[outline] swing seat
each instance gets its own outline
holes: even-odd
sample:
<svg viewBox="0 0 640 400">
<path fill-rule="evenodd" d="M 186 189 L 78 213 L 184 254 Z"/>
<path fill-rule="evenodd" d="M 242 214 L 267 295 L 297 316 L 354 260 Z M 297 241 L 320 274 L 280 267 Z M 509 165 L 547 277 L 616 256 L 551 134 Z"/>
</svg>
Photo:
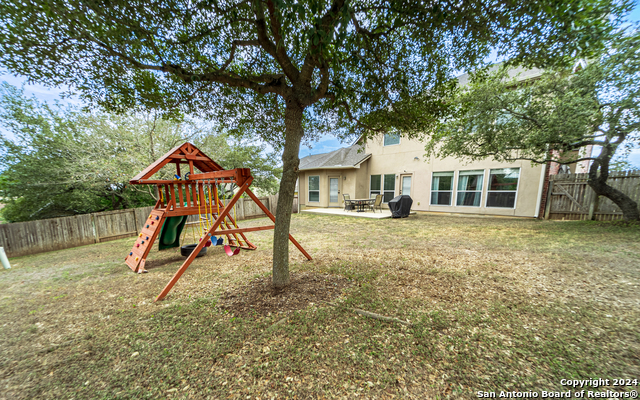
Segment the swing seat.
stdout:
<svg viewBox="0 0 640 400">
<path fill-rule="evenodd" d="M 224 239 L 221 237 L 212 236 L 210 240 L 206 246 L 208 247 L 212 245 L 214 246 L 221 245 L 224 243 Z"/>
<path fill-rule="evenodd" d="M 238 255 L 242 248 L 238 247 L 234 250 L 233 251 L 229 245 L 225 245 L 224 248 L 225 251 L 228 256 L 233 256 Z"/>
</svg>

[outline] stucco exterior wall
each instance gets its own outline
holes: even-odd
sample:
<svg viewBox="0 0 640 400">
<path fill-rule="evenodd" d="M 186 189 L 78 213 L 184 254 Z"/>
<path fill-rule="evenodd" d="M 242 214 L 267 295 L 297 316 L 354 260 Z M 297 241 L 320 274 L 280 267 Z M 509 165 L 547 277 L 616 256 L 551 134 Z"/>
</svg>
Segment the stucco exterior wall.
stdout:
<svg viewBox="0 0 640 400">
<path fill-rule="evenodd" d="M 533 217 L 537 215 L 537 208 L 542 188 L 544 165 L 538 165 L 532 166 L 529 161 L 519 161 L 511 163 L 498 162 L 488 159 L 474 162 L 464 161 L 452 158 L 438 159 L 433 157 L 425 158 L 424 144 L 416 140 L 401 138 L 400 143 L 396 145 L 384 146 L 382 139 L 375 139 L 367 143 L 365 152 L 373 154 L 368 161 L 368 169 L 365 184 L 369 187 L 371 175 L 395 174 L 395 196 L 401 193 L 401 175 L 408 175 L 412 177 L 411 196 L 413 200 L 412 209 L 418 211 L 437 211 L 441 212 Z M 508 208 L 486 207 L 486 203 L 490 169 L 500 168 L 520 168 L 520 175 L 514 208 Z M 481 201 L 479 207 L 465 206 L 456 206 L 455 199 L 459 173 L 465 170 L 484 170 L 484 175 Z M 452 206 L 430 205 L 432 173 L 454 171 L 453 192 Z"/>
<path fill-rule="evenodd" d="M 343 194 L 349 194 L 352 198 L 356 198 L 357 186 L 364 186 L 363 179 L 368 179 L 366 173 L 366 168 L 360 168 L 331 170 L 331 169 L 308 170 L 299 172 L 299 198 L 300 204 L 306 207 L 344 207 Z M 318 202 L 309 201 L 308 180 L 310 176 L 319 176 L 319 186 L 320 190 Z M 338 178 L 339 186 L 338 204 L 329 204 L 329 178 Z M 362 177 L 357 178 L 359 172 Z M 363 193 L 367 189 L 362 189 Z M 365 171 L 363 175 L 361 170 Z"/>
</svg>

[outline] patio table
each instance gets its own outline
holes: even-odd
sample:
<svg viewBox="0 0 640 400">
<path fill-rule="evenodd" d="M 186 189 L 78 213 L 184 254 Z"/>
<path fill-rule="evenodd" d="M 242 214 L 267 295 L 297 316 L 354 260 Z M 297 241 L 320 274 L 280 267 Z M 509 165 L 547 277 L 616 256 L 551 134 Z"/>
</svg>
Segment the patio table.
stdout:
<svg viewBox="0 0 640 400">
<path fill-rule="evenodd" d="M 357 208 L 357 212 L 364 212 L 365 210 L 365 206 L 369 205 L 369 206 L 373 204 L 375 202 L 375 198 L 371 199 L 350 199 L 351 204 L 355 205 Z"/>
</svg>

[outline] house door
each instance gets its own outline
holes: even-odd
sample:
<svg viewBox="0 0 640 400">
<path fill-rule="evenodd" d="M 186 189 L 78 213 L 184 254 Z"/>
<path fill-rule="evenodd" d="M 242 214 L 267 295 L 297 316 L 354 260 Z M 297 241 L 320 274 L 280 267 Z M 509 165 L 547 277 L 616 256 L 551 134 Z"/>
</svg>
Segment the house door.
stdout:
<svg viewBox="0 0 640 400">
<path fill-rule="evenodd" d="M 340 192 L 339 187 L 340 181 L 339 177 L 329 177 L 329 207 L 340 207 L 339 198 Z"/>
<path fill-rule="evenodd" d="M 401 190 L 400 194 L 403 195 L 411 195 L 411 175 L 402 175 L 401 178 Z"/>
</svg>

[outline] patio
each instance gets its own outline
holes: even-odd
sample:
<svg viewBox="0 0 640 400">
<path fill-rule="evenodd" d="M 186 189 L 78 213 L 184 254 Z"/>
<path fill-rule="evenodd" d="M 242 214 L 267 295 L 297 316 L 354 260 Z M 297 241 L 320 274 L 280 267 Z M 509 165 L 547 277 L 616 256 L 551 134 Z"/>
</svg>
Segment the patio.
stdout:
<svg viewBox="0 0 640 400">
<path fill-rule="evenodd" d="M 342 208 L 336 208 L 311 208 L 305 209 L 300 212 L 305 213 L 320 214 L 331 215 L 335 215 L 356 217 L 365 218 L 378 219 L 391 218 L 391 212 L 387 209 L 383 209 L 382 212 L 376 211 L 375 213 L 370 211 L 364 212 L 350 211 L 346 211 Z M 414 215 L 416 211 L 411 211 L 409 215 Z"/>
</svg>

